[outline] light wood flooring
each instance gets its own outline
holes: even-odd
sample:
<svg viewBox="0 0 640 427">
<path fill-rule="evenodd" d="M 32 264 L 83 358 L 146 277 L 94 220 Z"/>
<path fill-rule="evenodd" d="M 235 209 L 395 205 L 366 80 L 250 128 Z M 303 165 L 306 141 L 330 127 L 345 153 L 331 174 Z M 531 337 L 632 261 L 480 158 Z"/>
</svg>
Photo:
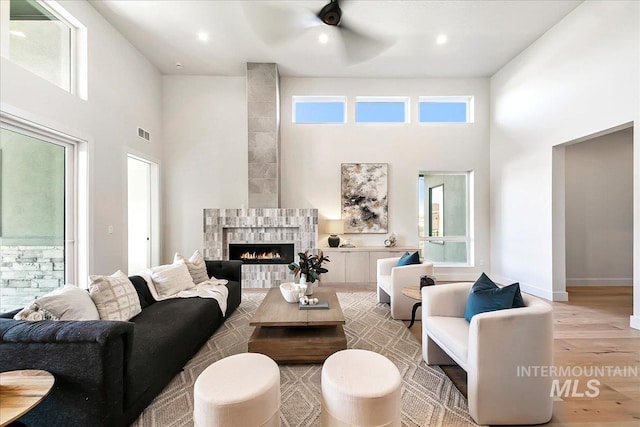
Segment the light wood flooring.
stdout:
<svg viewBox="0 0 640 427">
<path fill-rule="evenodd" d="M 632 313 L 632 287 L 578 287 L 568 288 L 569 302 L 553 302 L 554 314 L 554 367 L 612 366 L 640 370 L 640 331 L 629 328 L 629 318 Z M 615 376 L 596 377 L 600 381 L 598 397 L 568 397 L 556 398 L 552 420 L 544 426 L 595 427 L 640 427 L 640 376 Z M 466 397 L 466 373 L 459 367 L 444 367 L 447 374 Z M 354 286 L 335 286 L 339 292 L 375 291 L 375 285 L 358 285 Z M 421 322 L 417 321 L 410 332 L 421 342 Z M 578 392 L 587 392 L 586 379 L 580 379 Z"/>
</svg>

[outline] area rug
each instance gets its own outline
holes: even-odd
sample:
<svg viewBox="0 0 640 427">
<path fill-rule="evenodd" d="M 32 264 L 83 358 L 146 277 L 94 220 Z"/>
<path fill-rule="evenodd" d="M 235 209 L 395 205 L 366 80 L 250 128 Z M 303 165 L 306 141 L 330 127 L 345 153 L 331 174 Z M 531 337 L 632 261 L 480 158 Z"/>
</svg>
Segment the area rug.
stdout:
<svg viewBox="0 0 640 427">
<path fill-rule="evenodd" d="M 468 414 L 467 401 L 440 368 L 427 366 L 422 359 L 420 345 L 402 322 L 391 319 L 388 307 L 377 305 L 375 293 L 338 293 L 338 297 L 345 316 L 345 331 L 348 348 L 367 349 L 384 355 L 397 366 L 403 379 L 402 390 L 402 426 L 477 426 Z M 249 320 L 264 297 L 265 293 L 244 293 L 241 305 L 200 350 L 132 425 L 136 427 L 166 427 L 193 426 L 193 385 L 199 374 L 212 363 L 227 356 L 247 351 L 247 341 L 254 328 L 248 325 Z M 320 384 L 321 364 L 307 365 L 281 365 L 281 426 L 291 427 L 319 425 L 321 388 Z"/>
</svg>

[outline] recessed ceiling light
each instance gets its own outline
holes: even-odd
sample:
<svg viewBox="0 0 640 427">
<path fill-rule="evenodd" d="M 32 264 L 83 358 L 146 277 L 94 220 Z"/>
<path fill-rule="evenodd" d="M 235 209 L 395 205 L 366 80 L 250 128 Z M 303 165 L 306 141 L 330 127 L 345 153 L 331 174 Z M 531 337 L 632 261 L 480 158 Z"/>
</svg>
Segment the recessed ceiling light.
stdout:
<svg viewBox="0 0 640 427">
<path fill-rule="evenodd" d="M 329 38 L 327 34 L 325 33 L 321 33 L 318 37 L 318 39 L 319 43 L 324 44 L 325 44 L 328 42 Z"/>
<path fill-rule="evenodd" d="M 440 45 L 445 44 L 447 41 L 447 35 L 445 34 L 439 34 L 436 39 L 436 43 Z"/>
<path fill-rule="evenodd" d="M 10 34 L 18 37 L 25 38 L 26 38 L 26 34 L 23 32 L 22 31 L 10 30 Z"/>
<path fill-rule="evenodd" d="M 182 68 L 183 66 L 181 62 L 176 62 L 175 66 L 178 68 Z"/>
<path fill-rule="evenodd" d="M 208 33 L 204 31 L 200 31 L 199 33 L 198 31 L 198 39 L 201 41 L 208 41 L 209 37 L 209 35 Z"/>
</svg>

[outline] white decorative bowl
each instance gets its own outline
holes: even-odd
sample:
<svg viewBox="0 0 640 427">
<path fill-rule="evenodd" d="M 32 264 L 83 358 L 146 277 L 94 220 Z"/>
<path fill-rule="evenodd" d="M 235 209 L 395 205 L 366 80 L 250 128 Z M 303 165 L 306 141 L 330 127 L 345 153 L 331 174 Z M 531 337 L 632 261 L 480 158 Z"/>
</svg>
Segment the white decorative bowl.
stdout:
<svg viewBox="0 0 640 427">
<path fill-rule="evenodd" d="M 299 298 L 299 289 L 296 283 L 287 282 L 280 285 L 280 290 L 284 299 L 289 303 L 293 303 L 298 302 Z"/>
</svg>

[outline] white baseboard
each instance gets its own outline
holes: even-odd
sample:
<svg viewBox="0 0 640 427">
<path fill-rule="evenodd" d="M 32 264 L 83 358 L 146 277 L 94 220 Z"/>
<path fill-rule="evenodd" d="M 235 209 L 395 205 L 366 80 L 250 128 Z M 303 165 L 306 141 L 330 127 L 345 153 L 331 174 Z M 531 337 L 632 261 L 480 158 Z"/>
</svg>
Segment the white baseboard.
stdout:
<svg viewBox="0 0 640 427">
<path fill-rule="evenodd" d="M 500 284 L 507 285 L 512 283 L 519 282 L 521 291 L 550 301 L 568 301 L 568 293 L 565 291 L 553 291 L 546 289 L 540 288 L 524 282 L 510 279 L 503 276 L 496 276 L 493 280 Z"/>
<path fill-rule="evenodd" d="M 568 292 L 564 291 L 555 291 L 557 292 L 553 292 L 553 297 L 552 301 L 561 302 L 565 302 L 569 300 Z"/>
<path fill-rule="evenodd" d="M 633 278 L 566 278 L 566 287 L 577 286 L 633 286 Z"/>
<path fill-rule="evenodd" d="M 520 285 L 521 291 L 550 301 L 554 301 L 561 302 L 568 301 L 568 293 L 565 291 L 552 291 L 533 286 L 529 284 L 523 283 L 521 281 Z"/>
<path fill-rule="evenodd" d="M 640 330 L 640 316 L 637 316 L 633 315 L 631 316 L 630 317 L 630 327 L 636 329 Z"/>
</svg>

